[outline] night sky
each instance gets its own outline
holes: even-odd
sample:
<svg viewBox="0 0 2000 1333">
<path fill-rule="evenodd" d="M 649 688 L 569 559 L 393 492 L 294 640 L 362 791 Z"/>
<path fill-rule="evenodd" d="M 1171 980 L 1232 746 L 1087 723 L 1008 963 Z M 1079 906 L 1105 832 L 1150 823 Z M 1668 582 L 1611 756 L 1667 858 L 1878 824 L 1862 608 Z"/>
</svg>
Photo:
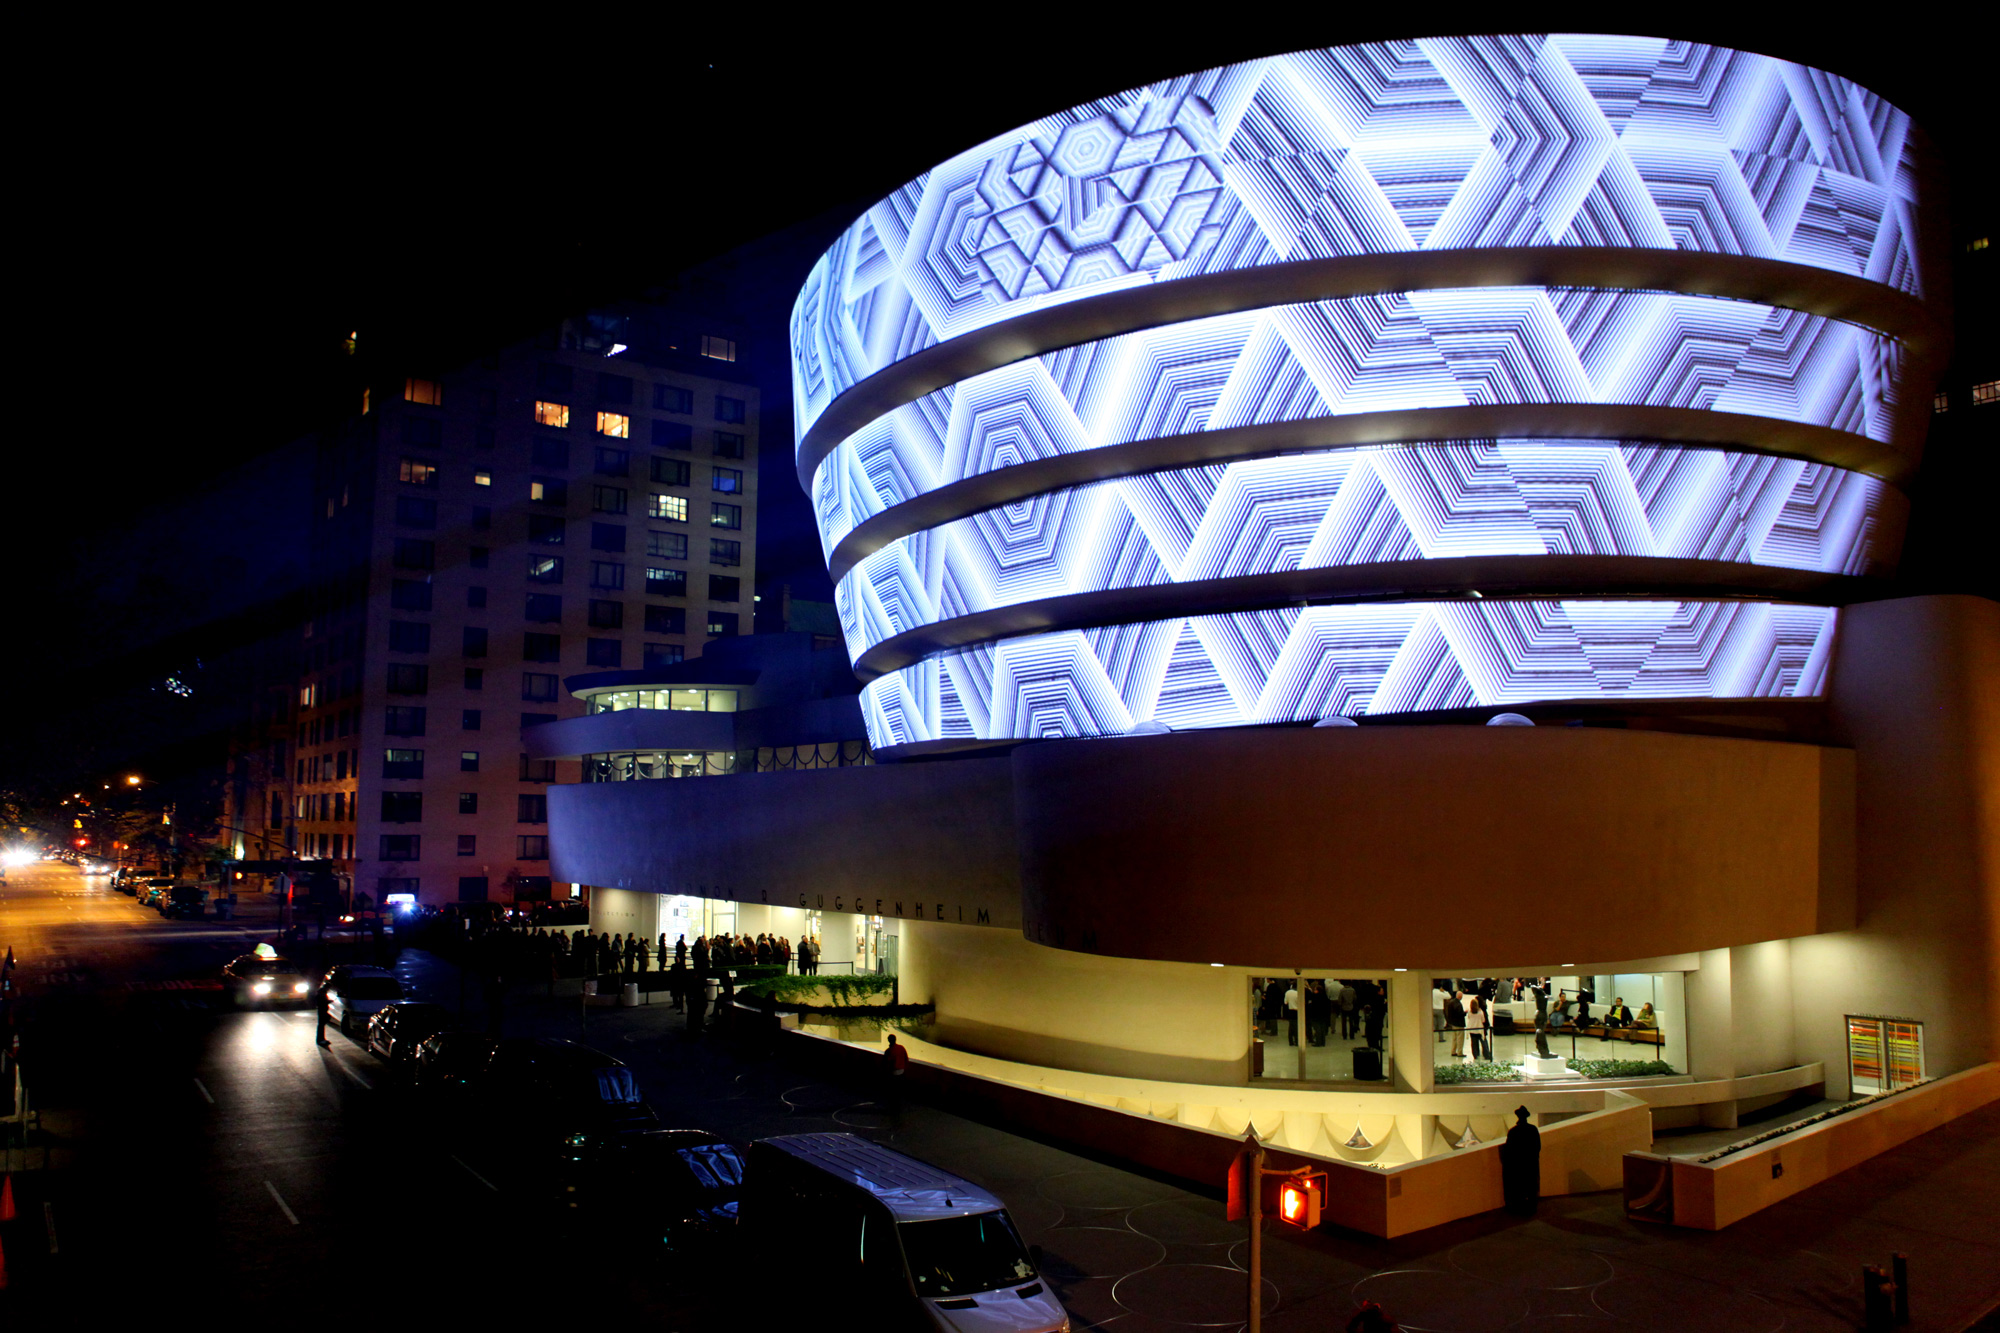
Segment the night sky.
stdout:
<svg viewBox="0 0 2000 1333">
<path fill-rule="evenodd" d="M 679 11 L 504 20 L 506 32 L 328 10 L 319 29 L 134 31 L 93 39 L 90 84 L 39 108 L 30 139 L 33 316 L 19 331 L 48 372 L 28 419 L 39 429 L 13 451 L 5 504 L 28 558 L 15 566 L 11 699 L 126 688 L 159 666 L 100 592 L 97 562 L 142 515 L 349 409 L 338 340 L 357 329 L 377 356 L 448 365 L 513 341 L 587 305 L 673 285 L 681 271 L 752 244 L 729 268 L 734 309 L 781 349 L 784 313 L 814 255 L 859 211 L 935 161 L 1040 114 L 1175 73 L 1298 47 L 1491 28 L 1496 15 L 1434 10 L 1418 30 L 1285 18 L 1217 38 L 1157 9 L 1139 25 L 1015 9 L 950 20 L 910 17 L 885 30 L 880 7 L 827 9 L 819 32 L 774 9 L 734 6 L 691 22 Z M 1957 162 L 1962 215 L 1992 218 L 1993 62 L 1966 9 L 1900 5 L 1842 31 L 1814 35 L 1742 22 L 1735 7 L 1676 8 L 1686 25 L 1629 27 L 1769 51 L 1853 76 L 1912 111 Z M 762 498 L 763 576 L 823 582 L 803 494 L 767 484 Z M 1508 15 L 1506 26 L 1600 31 L 1635 11 L 1547 5 Z M 69 734 L 55 718 L 0 744 L 0 785 Z M 1919 497 L 1919 525 L 1971 510 L 1966 474 L 1949 472 L 1952 495 Z M 765 452 L 786 453 L 790 424 L 767 410 Z M 1786 7 L 1794 23 L 1827 23 L 1837 11 Z M 1963 581 L 1993 585 L 1992 565 Z"/>
</svg>

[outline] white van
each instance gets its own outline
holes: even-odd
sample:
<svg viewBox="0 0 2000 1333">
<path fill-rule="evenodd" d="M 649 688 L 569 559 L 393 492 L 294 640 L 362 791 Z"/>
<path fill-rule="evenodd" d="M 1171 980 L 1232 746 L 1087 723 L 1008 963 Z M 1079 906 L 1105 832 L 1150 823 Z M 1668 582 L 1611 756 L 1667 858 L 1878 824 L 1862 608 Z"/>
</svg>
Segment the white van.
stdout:
<svg viewBox="0 0 2000 1333">
<path fill-rule="evenodd" d="M 990 1192 L 916 1159 L 851 1134 L 817 1133 L 772 1137 L 751 1143 L 739 1220 L 750 1255 L 777 1255 L 805 1266 L 799 1275 L 817 1322 L 833 1311 L 856 1327 L 950 1333 L 1069 1333 L 1069 1318 L 1039 1272 L 1000 1200 Z"/>
</svg>

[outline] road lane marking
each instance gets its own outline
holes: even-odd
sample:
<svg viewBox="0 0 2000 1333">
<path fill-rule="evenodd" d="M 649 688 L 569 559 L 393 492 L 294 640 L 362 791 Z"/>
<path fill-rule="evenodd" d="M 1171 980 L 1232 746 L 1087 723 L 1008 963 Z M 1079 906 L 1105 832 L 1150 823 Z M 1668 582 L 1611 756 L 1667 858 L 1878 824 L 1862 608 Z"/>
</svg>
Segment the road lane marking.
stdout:
<svg viewBox="0 0 2000 1333">
<path fill-rule="evenodd" d="M 201 1080 L 197 1077 L 193 1079 L 194 1086 L 203 1099 L 211 1106 L 217 1105 L 215 1100 Z"/>
<path fill-rule="evenodd" d="M 476 1180 L 492 1192 L 499 1192 L 498 1187 L 488 1180 L 482 1175 L 467 1164 L 455 1154 L 451 1154 L 451 1159 Z"/>
<path fill-rule="evenodd" d="M 299 1219 L 288 1205 L 272 1182 L 268 1179 L 263 1182 L 269 1194 L 291 1224 L 295 1226 L 300 1225 Z"/>
</svg>

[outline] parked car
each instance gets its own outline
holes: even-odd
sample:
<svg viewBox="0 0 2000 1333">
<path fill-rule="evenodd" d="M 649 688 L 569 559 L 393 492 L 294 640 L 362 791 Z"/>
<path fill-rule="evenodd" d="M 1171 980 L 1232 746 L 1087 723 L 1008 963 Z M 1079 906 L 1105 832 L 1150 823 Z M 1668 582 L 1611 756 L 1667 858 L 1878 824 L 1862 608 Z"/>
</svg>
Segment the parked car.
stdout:
<svg viewBox="0 0 2000 1333">
<path fill-rule="evenodd" d="M 730 1141 L 707 1131 L 684 1129 L 650 1129 L 619 1135 L 606 1140 L 580 1184 L 573 1204 L 584 1212 L 594 1234 L 643 1237 L 648 1245 L 663 1243 L 679 1258 L 700 1260 L 717 1252 L 735 1233 L 745 1165 L 743 1155 Z"/>
<path fill-rule="evenodd" d="M 403 987 L 393 973 L 386 969 L 366 966 L 343 966 L 333 969 L 324 987 L 326 1015 L 329 1023 L 336 1024 L 343 1033 L 351 1036 L 362 1029 L 367 1019 L 386 1006 L 404 999 Z"/>
<path fill-rule="evenodd" d="M 751 1143 L 742 1199 L 742 1229 L 751 1253 L 792 1255 L 804 1269 L 793 1276 L 803 1290 L 837 1290 L 867 1313 L 869 1328 L 979 1331 L 983 1333 L 1069 1333 L 1069 1318 L 1041 1275 L 1000 1200 L 989 1191 L 917 1159 L 851 1134 L 815 1133 L 770 1138 Z"/>
<path fill-rule="evenodd" d="M 199 885 L 189 884 L 177 884 L 167 890 L 159 904 L 162 915 L 170 919 L 202 919 L 205 914 L 206 890 Z"/>
<path fill-rule="evenodd" d="M 536 1038 L 500 1040 L 473 1091 L 491 1112 L 469 1118 L 476 1134 L 483 1134 L 499 1169 L 517 1172 L 534 1184 L 571 1185 L 584 1179 L 608 1144 L 625 1134 L 658 1128 L 657 1116 L 643 1098 L 629 1068 L 610 1055 L 565 1039 Z"/>
<path fill-rule="evenodd" d="M 222 975 L 225 989 L 234 1003 L 241 1007 L 253 1007 L 258 1005 L 303 1004 L 310 1003 L 312 986 L 310 979 L 298 965 L 289 960 L 273 956 L 261 956 L 253 952 L 239 957 L 225 966 Z"/>
<path fill-rule="evenodd" d="M 412 1067 L 420 1044 L 428 1038 L 442 1031 L 452 1019 L 452 1013 L 441 1005 L 419 1002 L 399 1002 L 385 1005 L 368 1020 L 365 1044 L 371 1053 L 406 1072 Z"/>
<path fill-rule="evenodd" d="M 486 1034 L 458 1031 L 441 1031 L 422 1040 L 416 1047 L 412 1072 L 413 1081 L 417 1087 L 428 1091 L 447 1092 L 466 1088 L 481 1079 L 485 1073 L 497 1042 Z"/>
</svg>

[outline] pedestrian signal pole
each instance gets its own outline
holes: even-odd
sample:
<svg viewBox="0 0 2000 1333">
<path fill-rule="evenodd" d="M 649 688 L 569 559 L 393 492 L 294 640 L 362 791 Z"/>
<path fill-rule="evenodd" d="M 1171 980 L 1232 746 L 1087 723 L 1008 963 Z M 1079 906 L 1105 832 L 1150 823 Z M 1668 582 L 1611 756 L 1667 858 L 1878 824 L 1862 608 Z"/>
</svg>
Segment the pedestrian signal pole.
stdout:
<svg viewBox="0 0 2000 1333">
<path fill-rule="evenodd" d="M 1227 1220 L 1246 1220 L 1248 1229 L 1248 1286 L 1246 1302 L 1246 1333 L 1261 1333 L 1262 1261 L 1261 1223 L 1265 1209 L 1264 1193 L 1267 1180 L 1277 1182 L 1274 1210 L 1281 1222 L 1305 1231 L 1318 1226 L 1328 1176 L 1304 1166 L 1288 1171 L 1268 1170 L 1264 1165 L 1266 1153 L 1253 1127 L 1247 1130 L 1243 1148 L 1232 1163 L 1227 1184 Z"/>
</svg>

